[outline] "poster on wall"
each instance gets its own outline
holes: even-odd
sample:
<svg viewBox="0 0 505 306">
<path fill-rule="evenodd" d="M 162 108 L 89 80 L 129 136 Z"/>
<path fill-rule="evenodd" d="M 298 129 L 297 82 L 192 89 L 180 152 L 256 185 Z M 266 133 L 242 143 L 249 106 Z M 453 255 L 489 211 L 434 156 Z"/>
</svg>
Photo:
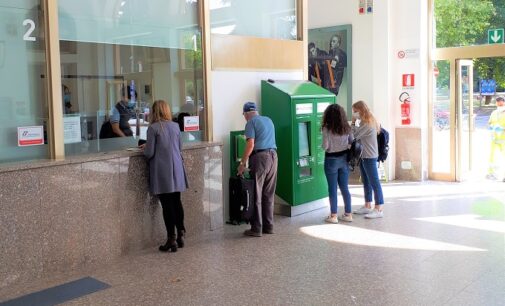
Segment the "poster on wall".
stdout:
<svg viewBox="0 0 505 306">
<path fill-rule="evenodd" d="M 344 25 L 330 27 L 311 29 L 308 32 L 308 79 L 333 93 L 337 96 L 337 103 L 344 107 L 349 117 L 351 113 L 352 97 L 352 62 L 351 58 L 352 54 L 352 38 L 351 25 Z"/>
<path fill-rule="evenodd" d="M 367 14 L 372 14 L 373 12 L 373 0 L 366 0 L 366 10 Z"/>
</svg>

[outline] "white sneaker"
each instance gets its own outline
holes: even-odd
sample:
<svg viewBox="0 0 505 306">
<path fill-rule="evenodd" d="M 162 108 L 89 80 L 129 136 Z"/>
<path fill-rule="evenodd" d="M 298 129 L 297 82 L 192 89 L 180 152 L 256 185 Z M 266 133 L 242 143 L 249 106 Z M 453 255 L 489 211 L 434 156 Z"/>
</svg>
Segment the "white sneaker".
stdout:
<svg viewBox="0 0 505 306">
<path fill-rule="evenodd" d="M 352 216 L 351 214 L 347 215 L 346 214 L 342 214 L 338 216 L 338 220 L 344 221 L 347 222 L 352 222 L 353 220 Z"/>
<path fill-rule="evenodd" d="M 327 223 L 337 224 L 338 222 L 338 217 L 336 216 L 330 216 L 332 215 L 328 216 L 325 220 L 326 224 Z"/>
<path fill-rule="evenodd" d="M 371 213 L 373 209 L 369 208 L 365 207 L 367 206 L 363 206 L 358 209 L 353 211 L 353 213 L 363 215 L 363 214 L 367 214 Z"/>
<path fill-rule="evenodd" d="M 383 211 L 380 211 L 376 209 L 373 209 L 373 211 L 365 215 L 365 218 L 370 219 L 382 218 L 383 216 Z"/>
</svg>

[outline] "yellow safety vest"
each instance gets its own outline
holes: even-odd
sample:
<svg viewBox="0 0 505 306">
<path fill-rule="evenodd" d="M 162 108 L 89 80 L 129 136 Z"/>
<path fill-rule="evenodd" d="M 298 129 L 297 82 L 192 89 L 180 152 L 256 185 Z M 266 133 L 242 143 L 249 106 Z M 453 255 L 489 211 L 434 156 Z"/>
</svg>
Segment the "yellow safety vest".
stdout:
<svg viewBox="0 0 505 306">
<path fill-rule="evenodd" d="M 489 125 L 492 130 L 492 136 L 495 143 L 505 143 L 505 110 L 494 110 L 491 115 L 489 119 Z"/>
</svg>

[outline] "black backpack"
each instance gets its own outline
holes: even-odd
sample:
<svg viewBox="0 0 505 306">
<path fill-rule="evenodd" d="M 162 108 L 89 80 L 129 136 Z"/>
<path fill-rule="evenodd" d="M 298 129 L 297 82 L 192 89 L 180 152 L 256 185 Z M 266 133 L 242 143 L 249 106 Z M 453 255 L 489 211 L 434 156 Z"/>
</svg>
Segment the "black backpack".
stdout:
<svg viewBox="0 0 505 306">
<path fill-rule="evenodd" d="M 362 145 L 360 140 L 354 139 L 348 151 L 347 157 L 347 161 L 349 165 L 349 169 L 354 172 L 354 168 L 358 166 L 361 160 L 362 149 Z"/>
<path fill-rule="evenodd" d="M 378 150 L 378 162 L 383 162 L 387 159 L 389 148 L 389 135 L 388 131 L 381 127 L 380 132 L 377 136 Z"/>
</svg>

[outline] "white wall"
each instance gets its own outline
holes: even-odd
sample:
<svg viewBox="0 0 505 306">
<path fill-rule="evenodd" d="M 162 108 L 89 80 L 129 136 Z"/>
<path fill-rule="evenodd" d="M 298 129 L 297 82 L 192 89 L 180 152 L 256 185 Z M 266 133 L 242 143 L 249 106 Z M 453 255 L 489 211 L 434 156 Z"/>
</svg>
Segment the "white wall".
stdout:
<svg viewBox="0 0 505 306">
<path fill-rule="evenodd" d="M 427 141 L 427 135 L 425 125 L 428 109 L 428 95 L 427 70 L 428 65 L 427 32 L 427 23 L 428 17 L 426 0 L 386 0 L 374 1 L 374 13 L 361 15 L 358 13 L 359 1 L 337 0 L 310 0 L 308 4 L 309 16 L 309 29 L 348 24 L 352 25 L 353 44 L 352 48 L 353 58 L 352 68 L 353 90 L 352 101 L 363 100 L 371 106 L 375 115 L 390 132 L 390 157 L 388 161 L 389 177 L 394 178 L 395 151 L 394 146 L 394 129 L 402 128 L 399 95 L 404 89 L 401 82 L 403 74 L 415 74 L 415 87 L 408 90 L 412 97 L 411 112 L 411 127 L 423 129 L 422 144 L 423 167 L 426 171 Z M 397 51 L 410 49 L 418 51 L 418 57 L 400 60 L 397 56 Z"/>
<path fill-rule="evenodd" d="M 257 103 L 261 114 L 261 95 L 260 86 L 261 80 L 273 79 L 276 80 L 303 80 L 303 70 L 298 71 L 284 72 L 221 71 L 213 71 L 211 77 L 213 112 L 213 127 L 214 141 L 219 141 L 224 143 L 223 154 L 224 188 L 225 196 L 225 203 L 228 203 L 228 187 L 227 181 L 230 174 L 229 160 L 230 160 L 229 152 L 230 148 L 229 139 L 230 131 L 243 130 L 245 126 L 246 122 L 242 114 L 242 108 L 244 103 L 248 101 L 252 101 Z M 228 204 L 225 204 L 225 220 L 228 220 L 229 215 L 228 210 Z"/>
<path fill-rule="evenodd" d="M 372 30 L 373 22 L 373 14 L 358 15 L 358 1 L 340 0 L 310 0 L 308 3 L 308 28 L 311 29 L 351 24 L 352 28 L 352 101 L 362 100 L 373 105 L 373 77 L 372 73 L 373 67 L 373 34 Z"/>
</svg>

